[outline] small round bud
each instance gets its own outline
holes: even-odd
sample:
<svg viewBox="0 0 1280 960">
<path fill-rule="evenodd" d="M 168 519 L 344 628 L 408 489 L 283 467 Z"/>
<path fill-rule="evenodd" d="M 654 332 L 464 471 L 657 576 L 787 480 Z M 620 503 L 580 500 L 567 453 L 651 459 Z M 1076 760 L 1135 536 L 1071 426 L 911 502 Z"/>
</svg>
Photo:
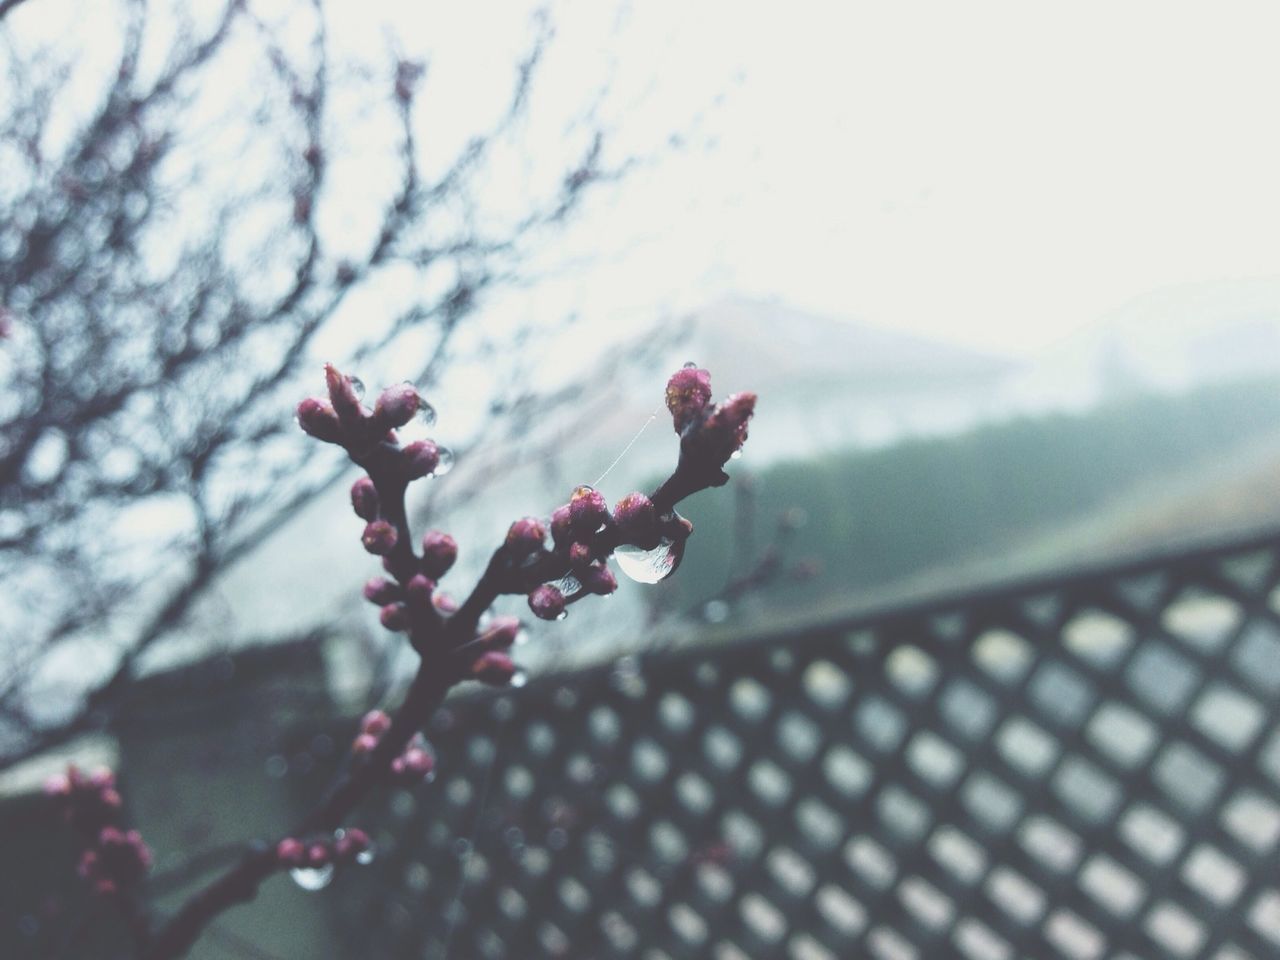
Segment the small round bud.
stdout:
<svg viewBox="0 0 1280 960">
<path fill-rule="evenodd" d="M 416 610 L 429 610 L 432 605 L 432 595 L 436 584 L 431 579 L 421 574 L 416 574 L 409 581 L 405 588 L 406 599 L 409 606 Z"/>
<path fill-rule="evenodd" d="M 379 606 L 383 606 L 403 599 L 403 592 L 399 586 L 393 582 L 381 577 L 376 577 L 367 581 L 363 589 L 363 594 L 366 600 Z"/>
<path fill-rule="evenodd" d="M 411 480 L 417 479 L 434 474 L 441 460 L 440 449 L 435 443 L 429 440 L 422 440 L 411 443 L 404 448 L 401 453 L 403 468 L 407 477 Z"/>
<path fill-rule="evenodd" d="M 334 841 L 334 855 L 341 860 L 351 860 L 361 853 L 370 849 L 372 843 L 367 833 L 361 829 L 352 827 L 341 830 L 342 835 Z"/>
<path fill-rule="evenodd" d="M 609 595 L 616 591 L 618 586 L 616 578 L 610 569 L 604 563 L 597 565 L 593 565 L 583 572 L 579 577 L 584 589 L 594 594 L 601 595 Z"/>
<path fill-rule="evenodd" d="M 609 510 L 605 498 L 595 489 L 586 485 L 576 487 L 569 501 L 570 518 L 570 528 L 576 535 L 583 536 L 595 533 L 609 517 Z"/>
<path fill-rule="evenodd" d="M 72 785 L 70 780 L 66 774 L 59 774 L 50 777 L 44 782 L 43 791 L 46 797 L 61 799 L 70 796 L 72 789 Z"/>
<path fill-rule="evenodd" d="M 527 555 L 535 552 L 542 548 L 546 537 L 546 528 L 541 520 L 531 517 L 526 517 L 514 522 L 510 527 L 505 541 L 508 548 L 520 555 Z"/>
<path fill-rule="evenodd" d="M 502 616 L 494 618 L 477 639 L 486 647 L 492 650 L 504 650 L 513 646 L 519 633 L 521 625 L 517 618 L 508 616 Z"/>
<path fill-rule="evenodd" d="M 721 465 L 743 446 L 747 438 L 747 425 L 753 414 L 757 397 L 754 393 L 744 392 L 732 395 L 707 418 L 699 431 L 699 442 L 705 444 Z"/>
<path fill-rule="evenodd" d="M 296 838 L 284 838 L 277 844 L 275 852 L 277 861 L 282 865 L 294 867 L 304 864 L 307 858 L 306 846 Z"/>
<path fill-rule="evenodd" d="M 576 571 L 583 569 L 589 566 L 592 560 L 592 551 L 589 545 L 585 543 L 573 543 L 569 549 L 569 562 L 571 567 Z"/>
<path fill-rule="evenodd" d="M 667 406 L 672 415 L 675 432 L 683 433 L 688 426 L 698 420 L 710 402 L 711 396 L 710 375 L 708 370 L 694 367 L 685 367 L 673 374 L 668 381 L 665 397 Z"/>
<path fill-rule="evenodd" d="M 332 852 L 327 845 L 319 843 L 313 843 L 307 848 L 306 859 L 307 865 L 313 868 L 318 868 L 326 866 L 331 862 L 332 856 Z"/>
<path fill-rule="evenodd" d="M 403 426 L 413 419 L 423 401 L 417 390 L 412 384 L 405 382 L 387 388 L 381 393 L 376 402 L 373 413 L 379 427 L 386 429 L 395 429 Z"/>
<path fill-rule="evenodd" d="M 528 596 L 529 607 L 536 616 L 545 620 L 558 620 L 565 611 L 565 599 L 563 593 L 556 587 L 550 584 L 543 584 L 532 591 Z"/>
<path fill-rule="evenodd" d="M 365 714 L 361 721 L 361 731 L 380 738 L 391 726 L 391 719 L 387 713 L 381 710 L 375 709 Z"/>
<path fill-rule="evenodd" d="M 570 522 L 571 512 L 569 504 L 565 504 L 552 512 L 550 520 L 550 528 L 554 543 L 558 548 L 572 541 L 572 532 Z"/>
<path fill-rule="evenodd" d="M 422 569 L 429 576 L 439 580 L 455 563 L 457 555 L 457 544 L 453 537 L 440 531 L 432 530 L 423 535 L 422 545 L 423 549 Z"/>
<path fill-rule="evenodd" d="M 310 435 L 325 442 L 338 443 L 342 437 L 342 428 L 338 417 L 330 403 L 317 398 L 307 398 L 300 402 L 296 409 L 296 416 L 299 426 Z"/>
<path fill-rule="evenodd" d="M 654 549 L 660 539 L 656 510 L 650 499 L 642 493 L 634 492 L 624 497 L 615 505 L 613 513 L 614 520 L 618 527 L 621 541 L 634 544 L 645 549 Z"/>
<path fill-rule="evenodd" d="M 412 746 L 403 752 L 399 758 L 401 768 L 400 772 L 405 776 L 413 778 L 421 778 L 429 774 L 434 769 L 434 761 L 430 754 L 420 747 Z"/>
<path fill-rule="evenodd" d="M 367 525 L 362 536 L 362 542 L 366 550 L 371 554 L 384 556 L 392 551 L 396 545 L 398 537 L 395 527 L 385 520 L 374 520 Z"/>
<path fill-rule="evenodd" d="M 445 592 L 441 591 L 436 593 L 433 600 L 435 608 L 441 613 L 445 615 L 450 615 L 454 613 L 458 610 L 458 604 L 455 598 Z"/>
<path fill-rule="evenodd" d="M 377 518 L 379 506 L 378 495 L 374 483 L 370 477 L 364 476 L 355 481 L 351 489 L 351 500 L 354 512 L 359 517 L 367 521 L 372 521 Z"/>
<path fill-rule="evenodd" d="M 351 752 L 356 755 L 365 755 L 372 752 L 376 747 L 378 743 L 378 738 L 372 734 L 368 733 L 361 733 L 354 738 L 351 748 Z"/>
<path fill-rule="evenodd" d="M 510 656 L 503 652 L 497 651 L 488 651 L 475 661 L 472 666 L 472 674 L 475 679 L 490 686 L 505 686 L 510 682 L 516 671 L 515 665 Z"/>
<path fill-rule="evenodd" d="M 380 621 L 385 628 L 392 631 L 403 631 L 408 629 L 409 621 L 407 605 L 403 603 L 392 603 L 381 608 Z"/>
</svg>

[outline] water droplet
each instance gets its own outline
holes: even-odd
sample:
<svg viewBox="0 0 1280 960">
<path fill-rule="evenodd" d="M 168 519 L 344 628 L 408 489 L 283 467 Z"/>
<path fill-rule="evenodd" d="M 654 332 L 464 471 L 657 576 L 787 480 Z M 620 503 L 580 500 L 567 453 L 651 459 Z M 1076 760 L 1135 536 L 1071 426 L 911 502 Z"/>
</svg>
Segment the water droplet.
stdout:
<svg viewBox="0 0 1280 960">
<path fill-rule="evenodd" d="M 521 688 L 527 685 L 528 679 L 527 673 L 523 670 L 518 669 L 512 676 L 510 680 L 510 685 L 515 688 Z"/>
<path fill-rule="evenodd" d="M 432 477 L 440 477 L 445 475 L 451 471 L 454 465 L 455 459 L 453 452 L 449 449 L 442 446 L 438 446 L 438 460 L 436 468 L 430 475 Z"/>
<path fill-rule="evenodd" d="M 595 491 L 595 488 L 589 484 L 579 484 L 573 492 L 573 495 L 578 496 L 584 496 Z"/>
<path fill-rule="evenodd" d="M 556 587 L 566 598 L 580 591 L 582 588 L 581 582 L 572 574 L 567 574 L 554 583 Z"/>
<path fill-rule="evenodd" d="M 358 852 L 355 858 L 357 864 L 362 865 L 369 865 L 375 860 L 375 851 L 370 848 Z"/>
<path fill-rule="evenodd" d="M 706 603 L 703 610 L 703 615 L 707 622 L 716 624 L 724 622 L 728 617 L 730 610 L 729 604 L 722 600 L 713 600 Z"/>
<path fill-rule="evenodd" d="M 683 365 L 683 369 L 695 369 L 699 366 L 695 361 L 686 361 Z"/>
<path fill-rule="evenodd" d="M 358 400 L 363 400 L 366 392 L 366 388 L 364 382 L 358 377 L 349 374 L 347 379 Z"/>
<path fill-rule="evenodd" d="M 684 540 L 676 542 L 664 537 L 654 549 L 646 550 L 634 545 L 627 544 L 619 545 L 615 551 L 615 558 L 621 571 L 633 581 L 649 584 L 655 584 L 670 576 L 678 567 L 684 553 Z"/>
<path fill-rule="evenodd" d="M 314 892 L 325 888 L 330 882 L 334 873 L 334 868 L 331 863 L 318 868 L 306 867 L 301 867 L 290 870 L 290 877 L 301 889 Z"/>
<path fill-rule="evenodd" d="M 740 460 L 743 455 L 743 451 L 740 447 L 730 455 L 730 459 L 735 460 Z"/>
<path fill-rule="evenodd" d="M 556 621 L 562 621 L 566 619 L 568 615 L 568 610 L 561 610 L 555 618 Z"/>
</svg>

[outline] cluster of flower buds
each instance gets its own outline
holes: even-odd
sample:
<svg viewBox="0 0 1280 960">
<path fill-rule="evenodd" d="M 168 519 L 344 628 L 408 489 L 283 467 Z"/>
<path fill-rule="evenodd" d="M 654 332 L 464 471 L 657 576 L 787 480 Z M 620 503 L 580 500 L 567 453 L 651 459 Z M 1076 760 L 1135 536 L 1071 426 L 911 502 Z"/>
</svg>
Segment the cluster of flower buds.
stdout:
<svg viewBox="0 0 1280 960">
<path fill-rule="evenodd" d="M 710 372 L 693 364 L 687 364 L 669 379 L 666 390 L 666 404 L 672 415 L 675 432 L 681 436 L 682 454 L 696 458 L 701 466 L 718 470 L 741 449 L 747 438 L 747 424 L 754 412 L 756 394 L 748 392 L 734 394 L 718 405 L 711 402 Z"/>
<path fill-rule="evenodd" d="M 96 894 L 109 895 L 136 885 L 151 865 L 151 853 L 136 830 L 123 831 L 116 825 L 121 811 L 122 803 L 113 772 L 105 767 L 87 775 L 71 764 L 65 773 L 48 779 L 44 789 L 46 796 L 56 804 L 64 818 L 86 843 L 77 868 Z"/>
<path fill-rule="evenodd" d="M 414 441 L 400 448 L 394 431 L 407 425 L 416 418 L 428 426 L 435 422 L 435 411 L 412 384 L 402 383 L 387 388 L 379 396 L 371 411 L 362 404 L 364 385 L 357 379 L 343 374 L 330 363 L 325 368 L 328 399 L 313 397 L 300 402 L 296 412 L 298 423 L 305 432 L 318 439 L 343 446 L 354 455 L 366 453 L 380 444 L 390 443 L 397 453 L 394 463 L 395 470 L 404 481 L 443 474 L 452 466 L 452 453 L 430 440 Z M 376 491 L 371 490 L 361 494 L 361 503 L 353 502 L 358 514 L 372 523 L 379 513 Z"/>
<path fill-rule="evenodd" d="M 471 676 L 480 682 L 492 686 L 501 687 L 511 685 L 520 674 L 509 652 L 520 636 L 521 625 L 518 619 L 510 616 L 500 616 L 492 619 L 478 634 L 472 646 L 480 651 L 471 667 Z"/>
<path fill-rule="evenodd" d="M 366 831 L 353 827 L 336 830 L 331 838 L 306 841 L 290 837 L 278 841 L 275 852 L 277 861 L 281 866 L 291 869 L 323 870 L 327 867 L 355 862 L 363 864 L 372 861 L 372 842 Z"/>
<path fill-rule="evenodd" d="M 419 781 L 431 775 L 434 768 L 434 760 L 420 734 L 416 734 L 403 751 L 391 761 L 390 770 L 394 779 L 407 783 Z M 363 756 L 372 753 L 391 726 L 391 719 L 383 710 L 372 710 L 363 717 L 359 732 L 353 741 L 351 749 L 354 755 Z"/>
</svg>

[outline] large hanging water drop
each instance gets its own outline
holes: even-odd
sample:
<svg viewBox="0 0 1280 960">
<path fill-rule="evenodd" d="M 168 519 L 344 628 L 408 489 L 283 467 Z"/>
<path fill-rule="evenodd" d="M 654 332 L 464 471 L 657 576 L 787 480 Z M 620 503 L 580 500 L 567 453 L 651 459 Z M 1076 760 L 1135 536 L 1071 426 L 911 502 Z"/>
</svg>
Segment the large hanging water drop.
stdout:
<svg viewBox="0 0 1280 960">
<path fill-rule="evenodd" d="M 634 545 L 626 544 L 618 545 L 614 555 L 620 570 L 632 580 L 640 583 L 653 584 L 660 582 L 673 574 L 680 564 L 684 551 L 684 540 L 676 541 L 664 537 L 654 549 L 646 550 Z"/>
<path fill-rule="evenodd" d="M 332 864 L 326 864 L 319 867 L 300 867 L 289 870 L 291 879 L 303 890 L 311 892 L 318 891 L 328 886 L 334 874 L 334 868 Z"/>
<path fill-rule="evenodd" d="M 442 446 L 437 446 L 438 456 L 438 461 L 435 468 L 430 475 L 432 477 L 440 477 L 450 472 L 454 466 L 455 456 L 451 450 Z"/>
</svg>

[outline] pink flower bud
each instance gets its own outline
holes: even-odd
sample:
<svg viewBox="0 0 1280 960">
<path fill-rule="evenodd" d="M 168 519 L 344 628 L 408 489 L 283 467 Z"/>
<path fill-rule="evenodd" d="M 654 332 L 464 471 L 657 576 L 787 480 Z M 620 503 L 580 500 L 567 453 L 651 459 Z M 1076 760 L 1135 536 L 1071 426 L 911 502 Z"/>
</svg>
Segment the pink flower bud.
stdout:
<svg viewBox="0 0 1280 960">
<path fill-rule="evenodd" d="M 281 865 L 293 867 L 302 865 L 306 862 L 307 854 L 305 845 L 300 841 L 294 838 L 283 838 L 276 846 L 276 859 Z"/>
<path fill-rule="evenodd" d="M 568 559 L 571 566 L 575 571 L 584 569 L 590 565 L 592 558 L 592 551 L 589 545 L 584 543 L 575 543 L 570 546 Z"/>
<path fill-rule="evenodd" d="M 391 774 L 398 779 L 404 777 L 406 773 L 406 763 L 402 756 L 393 759 L 390 765 Z"/>
<path fill-rule="evenodd" d="M 361 403 L 356 381 L 340 372 L 331 364 L 325 364 L 326 381 L 333 409 L 337 415 L 340 422 L 346 425 L 359 424 L 365 416 Z"/>
<path fill-rule="evenodd" d="M 326 845 L 319 843 L 313 843 L 307 848 L 306 861 L 307 865 L 313 868 L 318 868 L 326 866 L 331 862 L 332 856 L 332 852 Z"/>
<path fill-rule="evenodd" d="M 702 425 L 699 438 L 702 443 L 707 443 L 722 465 L 731 455 L 742 447 L 747 438 L 747 425 L 753 414 L 757 397 L 754 393 L 743 392 L 732 395 L 711 414 Z"/>
<path fill-rule="evenodd" d="M 579 577 L 584 589 L 594 594 L 601 595 L 609 595 L 616 591 L 618 584 L 616 578 L 610 569 L 604 563 L 597 565 L 593 565 L 581 573 Z"/>
<path fill-rule="evenodd" d="M 434 769 L 434 761 L 430 754 L 420 747 L 412 746 L 403 752 L 399 758 L 401 762 L 401 773 L 407 777 L 418 778 L 427 776 Z"/>
<path fill-rule="evenodd" d="M 436 584 L 427 577 L 421 574 L 417 574 L 410 579 L 405 589 L 407 603 L 414 610 L 430 610 L 432 603 L 432 595 Z"/>
<path fill-rule="evenodd" d="M 394 526 L 384 520 L 374 520 L 367 525 L 362 536 L 362 543 L 368 552 L 375 555 L 386 555 L 393 550 L 397 542 L 397 532 Z"/>
<path fill-rule="evenodd" d="M 674 430 L 679 434 L 699 418 L 710 402 L 711 396 L 710 375 L 708 370 L 693 367 L 684 367 L 671 376 L 666 387 L 666 404 L 673 417 Z"/>
<path fill-rule="evenodd" d="M 421 405 L 421 398 L 416 388 L 410 383 L 404 382 L 387 388 L 380 395 L 375 405 L 373 414 L 379 427 L 385 429 L 395 429 L 403 426 L 413 419 Z"/>
<path fill-rule="evenodd" d="M 592 487 L 584 485 L 576 488 L 571 496 L 569 504 L 571 530 L 580 537 L 596 532 L 609 516 L 609 510 L 604 497 Z"/>
<path fill-rule="evenodd" d="M 571 510 L 570 505 L 566 504 L 552 511 L 550 527 L 555 546 L 560 547 L 572 541 L 572 533 L 570 523 Z"/>
<path fill-rule="evenodd" d="M 450 615 L 454 613 L 458 610 L 458 604 L 454 597 L 445 592 L 441 591 L 436 593 L 433 601 L 437 611 L 445 615 Z"/>
<path fill-rule="evenodd" d="M 296 416 L 299 426 L 309 435 L 326 442 L 339 443 L 342 438 L 342 426 L 331 404 L 318 398 L 307 398 L 300 402 L 296 409 Z"/>
<path fill-rule="evenodd" d="M 517 618 L 508 616 L 500 616 L 493 619 L 487 628 L 482 632 L 478 638 L 482 645 L 492 650 L 504 650 L 510 648 L 515 642 L 521 626 L 520 622 Z"/>
<path fill-rule="evenodd" d="M 516 671 L 515 665 L 510 656 L 503 652 L 497 651 L 488 651 L 475 661 L 472 666 L 472 676 L 481 682 L 491 686 L 505 686 L 510 682 Z"/>
<path fill-rule="evenodd" d="M 508 548 L 517 554 L 524 556 L 535 552 L 542 548 L 546 535 L 546 529 L 542 521 L 532 517 L 526 517 L 514 522 L 510 527 L 505 541 Z"/>
<path fill-rule="evenodd" d="M 621 542 L 634 544 L 645 549 L 654 549 L 660 540 L 656 510 L 648 497 L 636 491 L 624 497 L 615 505 L 613 515 L 615 522 L 618 526 Z"/>
<path fill-rule="evenodd" d="M 423 548 L 422 569 L 428 576 L 437 579 L 445 575 L 457 559 L 457 544 L 453 537 L 440 531 L 432 530 L 424 535 L 422 543 Z"/>
<path fill-rule="evenodd" d="M 59 774 L 50 777 L 45 781 L 43 789 L 44 795 L 50 798 L 60 799 L 68 797 L 71 794 L 72 786 L 70 779 L 64 774 Z"/>
<path fill-rule="evenodd" d="M 351 501 L 355 515 L 369 522 L 377 518 L 379 506 L 378 495 L 374 483 L 370 477 L 364 476 L 355 481 L 351 489 Z"/>
<path fill-rule="evenodd" d="M 353 754 L 358 756 L 370 753 L 376 748 L 379 741 L 377 737 L 370 733 L 361 733 L 355 737 L 352 743 L 351 750 Z"/>
<path fill-rule="evenodd" d="M 532 591 L 528 596 L 528 602 L 531 610 L 538 618 L 546 620 L 558 620 L 565 611 L 565 598 L 561 591 L 556 587 L 550 584 L 543 584 Z"/>
<path fill-rule="evenodd" d="M 440 462 L 440 456 L 439 447 L 433 442 L 429 440 L 422 440 L 411 443 L 405 447 L 401 453 L 403 467 L 405 474 L 410 480 L 417 479 L 433 474 L 436 470 Z"/>
<path fill-rule="evenodd" d="M 380 738 L 391 727 L 391 719 L 387 713 L 381 710 L 376 709 L 369 711 L 361 720 L 361 731 Z"/>
<path fill-rule="evenodd" d="M 375 577 L 366 582 L 363 592 L 365 599 L 379 606 L 383 606 L 403 599 L 403 592 L 399 586 L 393 582 L 381 577 Z"/>
<path fill-rule="evenodd" d="M 380 621 L 385 628 L 392 631 L 403 631 L 408 629 L 409 621 L 407 605 L 403 603 L 392 603 L 381 608 Z"/>
</svg>

